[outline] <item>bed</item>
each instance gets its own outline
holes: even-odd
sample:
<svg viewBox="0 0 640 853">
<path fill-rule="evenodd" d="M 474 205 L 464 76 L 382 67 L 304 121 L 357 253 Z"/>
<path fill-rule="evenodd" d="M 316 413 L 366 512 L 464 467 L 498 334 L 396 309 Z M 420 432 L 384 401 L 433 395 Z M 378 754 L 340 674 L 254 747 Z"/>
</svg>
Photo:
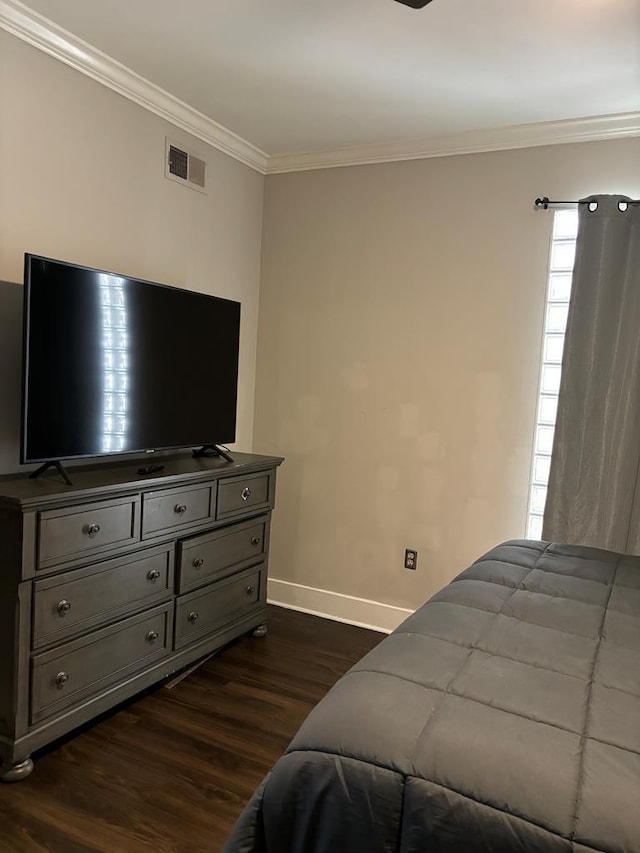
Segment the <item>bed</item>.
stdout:
<svg viewBox="0 0 640 853">
<path fill-rule="evenodd" d="M 503 543 L 483 556 L 412 615 L 400 627 L 351 669 L 315 708 L 246 807 L 224 849 L 224 853 L 490 853 L 508 850 L 530 853 L 627 853 L 640 850 L 640 558 L 587 548 L 520 540 Z"/>
</svg>

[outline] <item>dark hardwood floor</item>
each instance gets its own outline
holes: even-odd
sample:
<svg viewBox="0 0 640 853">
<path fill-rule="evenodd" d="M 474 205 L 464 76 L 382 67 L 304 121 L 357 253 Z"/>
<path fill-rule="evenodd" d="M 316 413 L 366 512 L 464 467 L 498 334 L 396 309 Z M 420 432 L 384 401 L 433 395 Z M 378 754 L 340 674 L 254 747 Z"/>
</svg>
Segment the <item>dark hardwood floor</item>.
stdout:
<svg viewBox="0 0 640 853">
<path fill-rule="evenodd" d="M 244 638 L 228 647 L 172 688 L 160 686 L 36 757 L 34 773 L 22 783 L 0 785 L 0 851 L 13 853 L 102 851 L 110 853 L 219 851 L 246 801 L 282 752 L 308 713 L 343 673 L 383 638 L 382 634 L 278 608 L 272 608 L 268 634 L 264 639 Z"/>
</svg>

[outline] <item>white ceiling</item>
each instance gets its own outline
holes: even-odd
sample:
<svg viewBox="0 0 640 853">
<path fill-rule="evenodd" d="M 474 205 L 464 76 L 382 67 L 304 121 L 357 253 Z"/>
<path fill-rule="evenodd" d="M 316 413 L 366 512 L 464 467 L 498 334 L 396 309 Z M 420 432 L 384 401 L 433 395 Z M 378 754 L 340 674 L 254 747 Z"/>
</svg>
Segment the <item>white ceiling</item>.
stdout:
<svg viewBox="0 0 640 853">
<path fill-rule="evenodd" d="M 270 155 L 318 151 L 500 128 L 513 125 L 640 111 L 640 0 L 435 0 L 422 10 L 414 10 L 389 0 L 77 0 L 28 0 L 28 6 L 106 53 Z"/>
</svg>

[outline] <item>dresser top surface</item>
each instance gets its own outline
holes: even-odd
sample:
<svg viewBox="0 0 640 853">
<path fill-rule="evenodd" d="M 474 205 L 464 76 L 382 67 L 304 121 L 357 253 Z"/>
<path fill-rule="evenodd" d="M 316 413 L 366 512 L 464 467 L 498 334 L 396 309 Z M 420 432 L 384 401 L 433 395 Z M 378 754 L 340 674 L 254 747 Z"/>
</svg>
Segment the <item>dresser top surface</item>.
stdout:
<svg viewBox="0 0 640 853">
<path fill-rule="evenodd" d="M 107 496 L 123 492 L 145 491 L 231 476 L 239 476 L 275 467 L 284 462 L 282 457 L 249 454 L 232 451 L 233 462 L 228 462 L 221 457 L 195 457 L 186 453 L 123 460 L 66 468 L 73 485 L 66 485 L 57 471 L 51 469 L 35 479 L 29 479 L 28 474 L 0 475 L 0 505 L 19 506 L 23 508 L 36 507 L 41 504 L 53 504 Z M 149 474 L 139 474 L 138 469 L 143 466 L 156 463 L 164 466 L 162 471 Z"/>
</svg>

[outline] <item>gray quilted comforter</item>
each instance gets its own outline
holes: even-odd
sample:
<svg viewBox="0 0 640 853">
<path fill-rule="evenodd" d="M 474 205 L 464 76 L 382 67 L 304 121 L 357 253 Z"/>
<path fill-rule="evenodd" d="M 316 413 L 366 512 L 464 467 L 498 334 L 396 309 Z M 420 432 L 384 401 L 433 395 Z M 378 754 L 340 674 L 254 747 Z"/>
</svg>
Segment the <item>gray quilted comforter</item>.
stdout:
<svg viewBox="0 0 640 853">
<path fill-rule="evenodd" d="M 572 853 L 640 851 L 640 559 L 591 549 L 515 540 L 494 548 L 444 588 L 347 673 L 316 707 L 247 806 L 224 849 L 226 853 L 486 853 L 517 850 L 526 853 Z"/>
</svg>

